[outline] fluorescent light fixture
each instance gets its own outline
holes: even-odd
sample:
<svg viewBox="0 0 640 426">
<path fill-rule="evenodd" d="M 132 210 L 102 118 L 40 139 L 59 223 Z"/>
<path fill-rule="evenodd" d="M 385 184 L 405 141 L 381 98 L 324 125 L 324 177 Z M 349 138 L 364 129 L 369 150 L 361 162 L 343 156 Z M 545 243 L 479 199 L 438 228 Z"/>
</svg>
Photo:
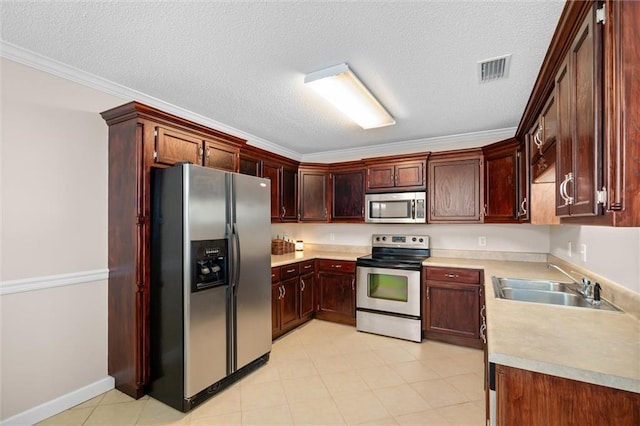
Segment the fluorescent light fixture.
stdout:
<svg viewBox="0 0 640 426">
<path fill-rule="evenodd" d="M 368 129 L 392 125 L 396 123 L 394 119 L 349 68 L 348 64 L 344 63 L 321 70 L 306 75 L 304 82 L 314 90 L 364 129 Z"/>
</svg>

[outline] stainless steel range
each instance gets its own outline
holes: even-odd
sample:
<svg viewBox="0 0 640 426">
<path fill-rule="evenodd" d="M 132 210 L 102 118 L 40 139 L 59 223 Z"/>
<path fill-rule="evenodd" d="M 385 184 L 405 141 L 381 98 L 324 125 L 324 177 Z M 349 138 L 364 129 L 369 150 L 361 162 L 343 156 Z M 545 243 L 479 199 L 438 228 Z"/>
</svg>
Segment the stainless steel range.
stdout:
<svg viewBox="0 0 640 426">
<path fill-rule="evenodd" d="M 401 235 L 373 234 L 372 239 L 372 254 L 358 258 L 356 264 L 356 330 L 419 342 L 422 340 L 421 312 L 421 276 L 422 262 L 430 256 L 429 237 L 424 235 Z"/>
</svg>

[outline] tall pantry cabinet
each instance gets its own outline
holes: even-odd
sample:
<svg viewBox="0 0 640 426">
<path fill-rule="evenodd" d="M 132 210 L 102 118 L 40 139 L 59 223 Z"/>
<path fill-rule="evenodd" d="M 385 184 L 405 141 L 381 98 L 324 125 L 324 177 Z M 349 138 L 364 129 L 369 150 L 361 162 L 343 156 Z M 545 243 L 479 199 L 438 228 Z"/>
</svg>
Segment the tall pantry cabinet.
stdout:
<svg viewBox="0 0 640 426">
<path fill-rule="evenodd" d="M 101 113 L 109 127 L 108 228 L 108 374 L 114 377 L 116 388 L 134 398 L 139 398 L 145 394 L 144 387 L 150 379 L 149 357 L 150 251 L 151 167 L 167 167 L 176 161 L 190 161 L 204 165 L 212 158 L 222 159 L 217 166 L 237 172 L 237 151 L 245 141 L 174 116 L 136 102 L 132 102 Z M 224 148 L 220 156 L 213 153 L 214 144 L 216 148 Z"/>
</svg>

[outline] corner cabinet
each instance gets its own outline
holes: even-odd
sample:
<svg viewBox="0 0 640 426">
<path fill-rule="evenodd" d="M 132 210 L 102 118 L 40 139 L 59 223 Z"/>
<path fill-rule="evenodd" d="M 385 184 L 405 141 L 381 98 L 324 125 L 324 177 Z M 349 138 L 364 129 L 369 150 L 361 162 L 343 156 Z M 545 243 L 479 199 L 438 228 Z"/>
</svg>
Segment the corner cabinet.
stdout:
<svg viewBox="0 0 640 426">
<path fill-rule="evenodd" d="M 151 168 L 162 167 L 184 161 L 205 165 L 208 149 L 224 151 L 221 155 L 208 152 L 213 162 L 207 164 L 231 169 L 236 167 L 238 147 L 246 142 L 232 136 L 174 116 L 137 102 L 131 102 L 101 113 L 109 127 L 108 220 L 108 374 L 114 377 L 116 388 L 134 398 L 139 398 L 144 395 L 150 372 L 150 246 Z M 216 142 L 210 146 L 206 141 Z"/>
<path fill-rule="evenodd" d="M 308 222 L 312 221 L 319 222 L 327 222 L 329 219 L 329 213 L 327 204 L 328 200 L 328 165 L 305 165 L 304 167 L 300 167 L 298 171 L 299 181 L 299 193 L 298 220 L 302 222 Z"/>
<path fill-rule="evenodd" d="M 351 261 L 346 261 L 319 259 L 317 262 L 316 303 L 315 318 L 352 325 L 355 325 L 355 262 Z"/>
<path fill-rule="evenodd" d="M 428 181 L 429 189 L 428 194 L 429 200 L 428 223 L 482 223 L 484 214 L 481 208 L 484 204 L 483 199 L 483 158 L 481 149 L 470 149 L 472 150 L 451 151 L 444 153 L 432 153 L 428 161 L 429 175 Z"/>
<path fill-rule="evenodd" d="M 432 339 L 460 345 L 478 348 L 482 348 L 486 341 L 485 335 L 486 325 L 484 318 L 484 306 L 482 274 L 482 270 L 439 267 L 424 267 L 423 272 L 424 281 L 423 294 L 423 330 L 425 339 Z"/>
</svg>

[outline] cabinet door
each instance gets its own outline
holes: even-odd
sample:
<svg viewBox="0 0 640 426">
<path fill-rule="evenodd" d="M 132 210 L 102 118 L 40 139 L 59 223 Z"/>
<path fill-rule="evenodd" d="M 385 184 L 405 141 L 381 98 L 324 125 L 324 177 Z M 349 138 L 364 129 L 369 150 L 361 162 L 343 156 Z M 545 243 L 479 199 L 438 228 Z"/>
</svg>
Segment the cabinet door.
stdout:
<svg viewBox="0 0 640 426">
<path fill-rule="evenodd" d="M 296 323 L 299 318 L 299 295 L 298 291 L 299 287 L 299 278 L 297 277 L 282 282 L 280 284 L 283 289 L 283 296 L 280 300 L 280 310 L 281 328 L 285 329 Z"/>
<path fill-rule="evenodd" d="M 529 141 L 527 140 L 518 148 L 517 155 L 517 168 L 518 190 L 517 202 L 516 206 L 517 212 L 517 217 L 520 222 L 526 222 L 530 221 L 530 193 L 531 181 L 529 153 L 530 152 L 528 147 Z"/>
<path fill-rule="evenodd" d="M 518 206 L 516 206 L 518 186 L 518 148 L 492 155 L 485 155 L 485 222 L 514 222 L 518 220 Z"/>
<path fill-rule="evenodd" d="M 281 185 L 282 167 L 274 164 L 265 162 L 263 165 L 263 177 L 270 179 L 271 183 L 271 222 L 279 222 L 281 219 Z"/>
<path fill-rule="evenodd" d="M 364 191 L 365 180 L 364 170 L 336 172 L 331 174 L 331 207 L 332 211 L 331 218 L 332 221 L 364 221 L 364 202 L 365 204 Z"/>
<path fill-rule="evenodd" d="M 309 317 L 313 314 L 314 308 L 314 282 L 315 280 L 313 272 L 300 276 L 300 319 Z"/>
<path fill-rule="evenodd" d="M 281 303 L 282 291 L 280 283 L 272 284 L 272 338 L 276 337 L 281 329 L 281 315 L 280 310 Z"/>
<path fill-rule="evenodd" d="M 429 337 L 431 333 L 438 335 L 448 335 L 454 338 L 472 339 L 480 348 L 482 344 L 480 340 L 480 285 L 433 281 L 427 280 L 426 285 L 424 312 L 425 322 L 425 336 Z"/>
<path fill-rule="evenodd" d="M 262 161 L 256 158 L 240 154 L 239 159 L 239 173 L 253 176 L 262 177 Z"/>
<path fill-rule="evenodd" d="M 189 162 L 193 164 L 202 164 L 202 140 L 184 133 L 161 127 L 156 127 L 154 132 L 155 136 L 155 162 L 168 165 L 173 165 L 180 162 Z"/>
<path fill-rule="evenodd" d="M 557 161 L 556 174 L 556 216 L 582 216 L 599 214 L 601 209 L 597 202 L 596 191 L 600 189 L 602 180 L 601 135 L 602 112 L 601 103 L 602 94 L 600 89 L 601 85 L 601 52 L 600 39 L 601 27 L 594 22 L 594 11 L 592 10 L 581 27 L 556 77 L 555 86 L 557 101 L 557 120 L 558 132 L 556 146 Z"/>
<path fill-rule="evenodd" d="M 391 164 L 385 164 L 387 165 L 374 166 L 367 168 L 367 190 L 384 190 L 393 189 L 395 185 L 395 165 Z"/>
<path fill-rule="evenodd" d="M 285 166 L 282 168 L 281 205 L 281 213 L 280 217 L 282 222 L 293 222 L 297 221 L 297 176 L 298 178 L 297 170 Z"/>
<path fill-rule="evenodd" d="M 316 318 L 349 324 L 355 325 L 355 274 L 346 274 L 329 271 L 319 271 L 317 284 L 318 290 L 318 300 L 316 308 Z"/>
<path fill-rule="evenodd" d="M 327 175 L 325 172 L 313 171 L 307 171 L 301 170 L 299 175 L 300 185 L 300 208 L 299 221 L 327 221 L 328 217 L 328 212 L 326 203 L 327 197 Z"/>
<path fill-rule="evenodd" d="M 440 222 L 467 223 L 478 223 L 482 221 L 480 206 L 481 205 L 480 180 L 481 158 L 474 159 L 453 161 L 438 161 L 430 162 L 429 169 L 429 199 L 430 205 L 428 221 L 434 223 Z"/>
<path fill-rule="evenodd" d="M 425 161 L 416 161 L 414 162 L 407 162 L 399 163 L 395 168 L 395 187 L 403 189 L 425 189 Z"/>
<path fill-rule="evenodd" d="M 204 166 L 214 168 L 225 170 L 233 172 L 237 172 L 238 168 L 238 161 L 239 149 L 235 147 L 229 146 L 221 143 L 205 140 L 204 143 Z"/>
</svg>

